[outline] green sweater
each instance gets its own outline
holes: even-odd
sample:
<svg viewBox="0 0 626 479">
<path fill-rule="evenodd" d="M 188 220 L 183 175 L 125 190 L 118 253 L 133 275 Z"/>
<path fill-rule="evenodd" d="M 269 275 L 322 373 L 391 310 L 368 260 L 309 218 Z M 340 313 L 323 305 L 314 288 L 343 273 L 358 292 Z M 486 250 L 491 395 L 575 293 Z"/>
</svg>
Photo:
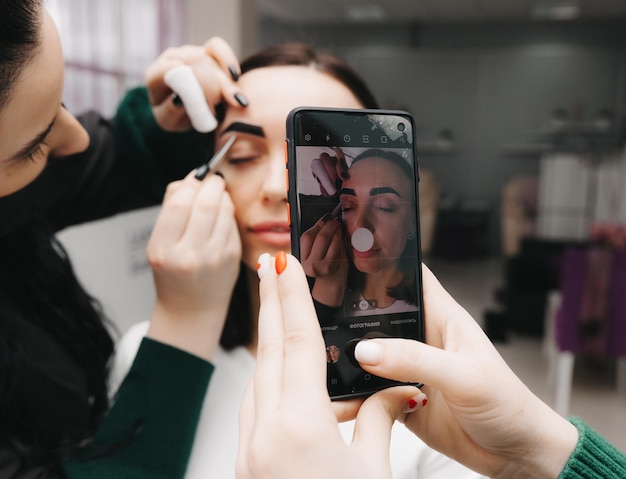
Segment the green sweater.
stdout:
<svg viewBox="0 0 626 479">
<path fill-rule="evenodd" d="M 172 479 L 184 477 L 204 397 L 213 369 L 211 364 L 193 355 L 150 339 L 144 338 L 130 371 L 120 388 L 112 406 L 99 428 L 92 443 L 80 457 L 71 459 L 63 464 L 64 471 L 69 479 L 95 478 L 100 479 Z"/>
<path fill-rule="evenodd" d="M 114 134 L 118 149 L 117 154 L 139 175 L 144 185 L 161 198 L 168 183 L 175 179 L 182 178 L 193 169 L 206 162 L 213 153 L 214 134 L 201 134 L 192 130 L 178 133 L 166 132 L 159 127 L 153 115 L 145 87 L 137 87 L 128 91 L 118 108 L 114 122 Z"/>
<path fill-rule="evenodd" d="M 578 418 L 569 419 L 578 428 L 579 436 L 576 448 L 570 457 L 564 469 L 558 479 L 609 479 L 626 478 L 626 455 L 619 451 Z"/>
</svg>

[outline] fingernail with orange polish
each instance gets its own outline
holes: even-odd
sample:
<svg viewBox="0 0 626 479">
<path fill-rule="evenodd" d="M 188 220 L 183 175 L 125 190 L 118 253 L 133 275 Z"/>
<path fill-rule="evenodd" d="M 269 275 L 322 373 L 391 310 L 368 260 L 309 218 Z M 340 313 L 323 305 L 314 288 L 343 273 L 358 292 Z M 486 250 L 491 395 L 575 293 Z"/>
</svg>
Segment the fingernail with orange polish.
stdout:
<svg viewBox="0 0 626 479">
<path fill-rule="evenodd" d="M 279 275 L 286 269 L 287 265 L 287 257 L 285 251 L 281 251 L 277 253 L 275 260 L 275 265 L 276 273 Z"/>
</svg>

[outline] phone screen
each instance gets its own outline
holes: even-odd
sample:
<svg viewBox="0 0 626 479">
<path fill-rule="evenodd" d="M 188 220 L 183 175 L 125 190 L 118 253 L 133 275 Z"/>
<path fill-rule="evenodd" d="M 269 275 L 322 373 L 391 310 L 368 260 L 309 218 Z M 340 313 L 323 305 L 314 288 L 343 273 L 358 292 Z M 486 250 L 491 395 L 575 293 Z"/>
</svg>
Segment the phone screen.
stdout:
<svg viewBox="0 0 626 479">
<path fill-rule="evenodd" d="M 326 345 L 327 385 L 331 398 L 338 399 L 366 395 L 398 383 L 369 374 L 354 361 L 353 350 L 359 340 L 377 337 L 397 337 L 425 340 L 422 301 L 417 159 L 415 154 L 414 121 L 408 113 L 378 110 L 297 109 L 291 112 L 287 121 L 289 196 L 293 254 L 301 261 L 306 272 Z"/>
</svg>

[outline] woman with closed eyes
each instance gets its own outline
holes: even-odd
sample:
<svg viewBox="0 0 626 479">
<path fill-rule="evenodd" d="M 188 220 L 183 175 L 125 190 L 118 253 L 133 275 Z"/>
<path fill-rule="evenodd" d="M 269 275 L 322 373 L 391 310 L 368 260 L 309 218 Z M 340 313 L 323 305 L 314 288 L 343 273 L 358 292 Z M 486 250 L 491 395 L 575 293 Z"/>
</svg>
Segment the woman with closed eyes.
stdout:
<svg viewBox="0 0 626 479">
<path fill-rule="evenodd" d="M 186 47 L 182 47 L 212 109 L 219 122 L 214 135 L 216 151 L 236 134 L 235 141 L 218 169 L 232 201 L 242 247 L 240 275 L 232 295 L 221 299 L 229 305 L 218 353 L 214 361 L 216 367 L 205 402 L 187 474 L 188 479 L 211 477 L 234 478 L 238 441 L 239 408 L 247 384 L 254 373 L 257 350 L 257 325 L 259 302 L 258 258 L 265 253 L 273 254 L 290 249 L 290 231 L 287 219 L 284 146 L 286 133 L 286 117 L 293 108 L 302 105 L 347 108 L 377 108 L 376 101 L 359 77 L 341 61 L 301 44 L 281 44 L 261 51 L 242 62 L 238 79 L 226 79 L 210 61 Z M 391 453 L 394 475 L 398 478 L 472 478 L 478 475 L 429 448 L 399 425 L 394 431 Z M 132 328 L 121 341 L 113 373 L 123 376 L 145 331 L 145 324 Z M 182 131 L 190 127 L 184 109 L 172 106 L 171 91 L 164 87 L 162 95 L 149 97 L 154 109 L 171 111 L 169 129 Z M 165 71 L 175 66 L 165 55 L 155 69 Z M 353 423 L 340 425 L 342 433 L 348 442 L 352 436 Z M 134 110 L 140 110 L 141 95 L 145 104 L 145 94 L 138 90 Z M 145 152 L 151 148 L 147 141 L 136 150 Z"/>
<path fill-rule="evenodd" d="M 413 170 L 408 161 L 395 152 L 378 149 L 368 149 L 356 156 L 348 169 L 339 191 L 343 242 L 350 260 L 344 297 L 336 297 L 336 291 L 344 290 L 343 279 L 334 275 L 318 275 L 313 290 L 313 297 L 319 303 L 332 308 L 342 306 L 344 315 L 357 316 L 375 314 L 416 311 L 418 302 L 415 285 L 417 254 L 416 202 L 413 175 Z M 309 237 L 302 242 L 310 242 L 322 231 L 317 223 L 304 234 Z M 342 304 L 332 302 L 329 298 L 337 298 Z"/>
</svg>

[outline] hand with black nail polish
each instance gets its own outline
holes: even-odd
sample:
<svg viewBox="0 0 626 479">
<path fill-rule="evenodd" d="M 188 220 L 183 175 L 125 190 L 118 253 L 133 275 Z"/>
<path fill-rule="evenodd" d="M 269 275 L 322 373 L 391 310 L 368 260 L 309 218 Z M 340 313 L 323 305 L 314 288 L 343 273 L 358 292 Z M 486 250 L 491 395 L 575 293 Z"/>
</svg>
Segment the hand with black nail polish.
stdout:
<svg viewBox="0 0 626 479">
<path fill-rule="evenodd" d="M 209 111 L 219 122 L 223 117 L 223 111 L 229 107 L 241 109 L 247 107 L 249 103 L 247 98 L 240 90 L 237 85 L 241 73 L 238 59 L 229 44 L 220 37 L 213 37 L 203 45 L 174 47 L 166 49 L 148 68 L 146 74 L 146 84 L 154 117 L 158 125 L 165 131 L 178 132 L 189 130 L 192 126 L 189 115 L 194 113 L 192 105 L 185 105 L 184 95 L 172 90 L 165 81 L 167 72 L 183 65 L 189 65 L 204 95 Z M 216 107 L 221 105 L 221 111 Z"/>
</svg>

